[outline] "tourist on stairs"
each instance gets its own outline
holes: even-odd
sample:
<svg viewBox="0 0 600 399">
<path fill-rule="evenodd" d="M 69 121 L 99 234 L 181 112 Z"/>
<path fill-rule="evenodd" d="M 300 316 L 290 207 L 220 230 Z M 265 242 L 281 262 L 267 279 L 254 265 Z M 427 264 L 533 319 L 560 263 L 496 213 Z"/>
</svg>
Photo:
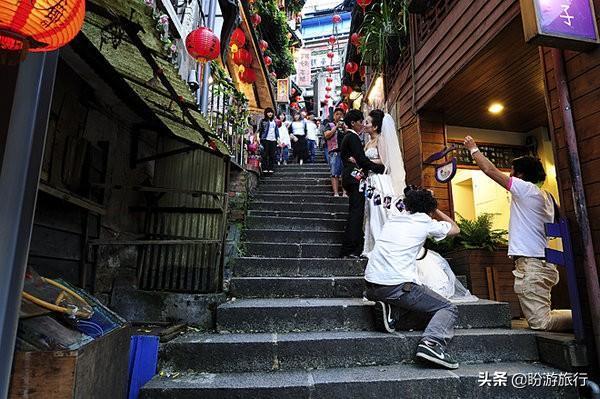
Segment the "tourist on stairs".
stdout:
<svg viewBox="0 0 600 399">
<path fill-rule="evenodd" d="M 311 113 L 309 113 L 306 120 L 307 126 L 307 138 L 308 152 L 309 160 L 308 158 L 309 163 L 316 163 L 316 151 L 318 139 L 318 128 L 314 120 L 314 115 Z"/>
<path fill-rule="evenodd" d="M 307 157 L 308 150 L 306 137 L 308 128 L 306 122 L 302 117 L 301 113 L 297 112 L 293 114 L 293 120 L 290 126 L 290 131 L 293 143 L 293 155 L 297 162 L 301 165 L 303 164 Z"/>
<path fill-rule="evenodd" d="M 278 165 L 282 164 L 287 165 L 289 157 L 289 150 L 291 146 L 291 141 L 289 133 L 288 124 L 285 113 L 281 113 L 279 121 L 280 121 L 281 126 L 279 126 L 279 134 L 280 138 L 278 156 Z"/>
<path fill-rule="evenodd" d="M 264 112 L 264 119 L 262 119 L 259 125 L 259 131 L 261 142 L 264 148 L 263 157 L 263 171 L 266 173 L 273 173 L 274 165 L 276 161 L 276 150 L 279 139 L 279 130 L 274 116 L 275 116 L 274 112 L 272 108 L 266 108 Z"/>
<path fill-rule="evenodd" d="M 343 119 L 345 115 L 345 111 L 341 108 L 337 108 L 334 112 L 333 121 L 324 123 L 323 132 L 324 138 L 326 141 L 328 156 L 328 163 L 330 167 L 331 175 L 331 182 L 334 196 L 339 196 L 341 185 L 341 178 L 343 167 L 342 160 L 340 154 L 340 149 L 343 139 L 347 133 Z"/>
</svg>

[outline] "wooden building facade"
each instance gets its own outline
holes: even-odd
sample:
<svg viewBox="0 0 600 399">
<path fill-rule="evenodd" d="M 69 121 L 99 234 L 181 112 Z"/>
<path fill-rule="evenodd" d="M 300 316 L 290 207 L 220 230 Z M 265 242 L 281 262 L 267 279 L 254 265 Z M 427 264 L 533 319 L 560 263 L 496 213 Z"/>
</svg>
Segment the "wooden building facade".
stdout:
<svg viewBox="0 0 600 399">
<path fill-rule="evenodd" d="M 453 212 L 460 204 L 454 203 L 457 194 L 451 185 L 441 184 L 435 181 L 433 168 L 423 166 L 423 160 L 465 134 L 480 135 L 491 132 L 498 145 L 511 136 L 530 152 L 535 152 L 548 159 L 549 191 L 558 194 L 562 211 L 569 220 L 576 252 L 581 255 L 583 244 L 575 212 L 569 160 L 551 50 L 525 43 L 519 0 L 437 0 L 422 14 L 410 14 L 410 42 L 397 63 L 386 67 L 385 76 L 386 106 L 397 122 L 402 143 L 408 183 L 421 185 L 434 189 L 444 211 Z M 587 52 L 564 51 L 568 87 L 571 97 L 587 209 L 593 240 L 585 245 L 594 247 L 596 265 L 600 264 L 600 179 L 597 169 L 600 165 L 600 47 Z M 585 325 L 591 337 L 593 312 L 586 300 L 586 283 L 582 258 L 577 258 L 579 288 L 583 303 Z M 490 115 L 488 107 L 492 101 L 502 101 L 507 107 L 501 116 Z M 600 15 L 600 1 L 594 0 L 597 21 Z"/>
</svg>

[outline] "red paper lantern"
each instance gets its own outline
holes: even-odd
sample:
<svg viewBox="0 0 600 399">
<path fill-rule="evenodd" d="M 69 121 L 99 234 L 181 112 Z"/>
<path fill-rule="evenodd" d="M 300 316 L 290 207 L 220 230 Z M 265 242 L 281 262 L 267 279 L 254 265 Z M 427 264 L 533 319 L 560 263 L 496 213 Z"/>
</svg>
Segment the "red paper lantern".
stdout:
<svg viewBox="0 0 600 399">
<path fill-rule="evenodd" d="M 358 64 L 352 61 L 351 61 L 347 63 L 345 67 L 346 72 L 353 76 L 358 70 L 359 68 Z"/>
<path fill-rule="evenodd" d="M 328 92 L 329 92 L 333 89 L 329 86 L 328 86 L 324 89 Z"/>
<path fill-rule="evenodd" d="M 260 15 L 258 14 L 253 14 L 251 17 L 251 21 L 254 26 L 258 26 L 261 23 L 262 19 Z"/>
<path fill-rule="evenodd" d="M 272 58 L 268 56 L 266 56 L 264 57 L 264 61 L 266 65 L 267 66 L 273 65 L 272 64 Z"/>
<path fill-rule="evenodd" d="M 232 52 L 237 52 L 239 48 L 243 47 L 245 45 L 246 41 L 246 37 L 244 32 L 241 28 L 237 27 L 233 32 L 230 41 L 230 47 Z"/>
<path fill-rule="evenodd" d="M 331 83 L 333 82 L 333 78 L 331 77 L 327 77 L 326 80 L 327 83 Z"/>
<path fill-rule="evenodd" d="M 342 85 L 341 92 L 344 97 L 345 97 L 349 96 L 353 91 L 352 87 L 345 85 L 343 87 Z"/>
<path fill-rule="evenodd" d="M 323 96 L 327 99 L 330 99 L 331 97 L 331 95 L 329 94 L 325 94 L 325 96 Z"/>
<path fill-rule="evenodd" d="M 351 42 L 355 47 L 359 47 L 361 43 L 362 37 L 361 35 L 357 33 L 353 33 L 351 36 Z"/>
<path fill-rule="evenodd" d="M 327 66 L 326 68 L 327 72 L 332 73 L 334 71 L 334 67 L 330 65 L 331 66 Z"/>
<path fill-rule="evenodd" d="M 329 44 L 333 46 L 336 42 L 337 40 L 335 36 L 331 35 L 328 40 Z"/>
<path fill-rule="evenodd" d="M 199 27 L 191 32 L 186 38 L 186 49 L 191 56 L 199 62 L 204 63 L 215 59 L 219 56 L 220 44 L 218 37 L 214 34 L 212 30 L 206 27 Z"/>
<path fill-rule="evenodd" d="M 334 52 L 330 51 L 327 53 L 327 57 L 331 59 L 333 59 L 335 55 Z"/>
<path fill-rule="evenodd" d="M 295 102 L 291 102 L 290 105 L 290 107 L 294 108 L 298 108 L 298 104 Z"/>
<path fill-rule="evenodd" d="M 357 0 L 357 4 L 362 8 L 364 14 L 365 10 L 366 12 L 366 7 L 370 5 L 372 2 L 372 0 Z"/>
<path fill-rule="evenodd" d="M 261 52 L 265 52 L 268 49 L 269 45 L 265 40 L 260 40 L 259 43 L 259 47 L 261 51 Z"/>
<path fill-rule="evenodd" d="M 275 79 L 277 79 L 277 74 L 274 70 L 270 75 Z"/>
<path fill-rule="evenodd" d="M 254 83 L 257 79 L 256 73 L 255 73 L 253 69 L 249 68 L 247 68 L 242 72 L 240 72 L 239 76 L 241 81 L 249 84 Z"/>
<path fill-rule="evenodd" d="M 250 52 L 245 48 L 241 48 L 235 53 L 234 53 L 232 58 L 233 62 L 237 65 L 243 65 L 247 67 L 251 66 L 253 59 L 253 58 Z"/>
<path fill-rule="evenodd" d="M 334 16 L 333 14 L 332 21 L 334 24 L 338 24 L 338 23 L 342 22 L 342 17 L 340 15 L 336 14 Z"/>
<path fill-rule="evenodd" d="M 344 112 L 347 112 L 349 107 L 348 106 L 345 102 L 343 102 L 339 104 L 338 107 L 344 110 Z"/>
<path fill-rule="evenodd" d="M 67 44 L 77 35 L 83 24 L 85 13 L 85 0 L 55 0 L 51 2 L 44 0 L 5 0 L 0 2 L 0 50 L 18 50 L 27 49 L 32 52 L 43 52 L 55 50 Z"/>
</svg>

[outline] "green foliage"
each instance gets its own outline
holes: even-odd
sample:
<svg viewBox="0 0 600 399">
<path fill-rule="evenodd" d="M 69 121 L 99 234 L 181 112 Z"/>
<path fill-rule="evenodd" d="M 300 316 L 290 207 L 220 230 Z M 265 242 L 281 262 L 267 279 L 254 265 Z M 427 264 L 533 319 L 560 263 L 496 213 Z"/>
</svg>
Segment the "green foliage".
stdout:
<svg viewBox="0 0 600 399">
<path fill-rule="evenodd" d="M 449 237 L 439 242 L 435 242 L 432 240 L 428 240 L 427 248 L 443 254 L 458 249 L 485 249 L 489 251 L 495 251 L 499 246 L 503 246 L 507 244 L 506 236 L 508 231 L 501 229 L 492 229 L 493 218 L 498 214 L 484 213 L 472 220 L 464 219 L 459 213 L 457 223 L 461 230 L 459 235 L 455 237 Z"/>
<path fill-rule="evenodd" d="M 248 117 L 250 114 L 248 108 L 248 101 L 246 97 L 232 82 L 227 73 L 217 61 L 211 61 L 211 72 L 213 80 L 213 93 L 217 95 L 221 95 L 229 99 L 229 105 L 226 109 L 226 117 L 233 127 L 232 133 L 243 136 L 248 126 Z"/>
<path fill-rule="evenodd" d="M 277 74 L 278 78 L 284 78 L 296 73 L 293 57 L 290 50 L 289 45 L 287 18 L 284 12 L 278 9 L 276 3 L 272 0 L 257 0 L 254 4 L 254 9 L 261 17 L 262 21 L 257 27 L 260 37 L 269 43 L 269 47 L 265 54 L 273 59 L 272 68 Z"/>
<path fill-rule="evenodd" d="M 408 36 L 408 6 L 409 0 L 381 0 L 380 2 L 376 2 L 370 10 L 366 14 L 360 31 L 363 37 L 360 51 L 362 55 L 362 62 L 373 67 L 377 71 L 381 72 L 388 61 L 389 63 L 388 54 L 391 51 L 401 51 L 403 39 Z"/>
<path fill-rule="evenodd" d="M 306 1 L 304 0 L 286 0 L 285 2 L 288 12 L 295 14 L 299 13 L 302 9 Z"/>
</svg>

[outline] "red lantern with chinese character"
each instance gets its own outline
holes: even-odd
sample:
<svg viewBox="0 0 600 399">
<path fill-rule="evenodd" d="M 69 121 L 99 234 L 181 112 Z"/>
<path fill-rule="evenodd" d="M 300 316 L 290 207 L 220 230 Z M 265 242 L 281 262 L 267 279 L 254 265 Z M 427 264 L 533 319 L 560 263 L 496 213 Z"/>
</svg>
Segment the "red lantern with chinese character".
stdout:
<svg viewBox="0 0 600 399">
<path fill-rule="evenodd" d="M 331 59 L 333 59 L 335 55 L 334 52 L 330 51 L 327 53 L 327 57 Z"/>
<path fill-rule="evenodd" d="M 328 40 L 329 44 L 333 46 L 337 41 L 336 37 L 332 35 L 331 35 Z"/>
<path fill-rule="evenodd" d="M 186 49 L 191 56 L 199 62 L 204 63 L 215 59 L 219 56 L 220 42 L 217 36 L 212 31 L 212 30 L 206 27 L 199 27 L 191 32 L 186 38 Z"/>
<path fill-rule="evenodd" d="M 333 82 L 333 78 L 330 76 L 326 78 L 326 82 L 328 83 L 332 83 Z"/>
<path fill-rule="evenodd" d="M 32 52 L 43 52 L 55 50 L 65 45 L 73 39 L 81 29 L 85 14 L 85 0 L 56 0 L 52 1 L 42 0 L 2 0 L 0 4 L 0 50 L 22 50 L 27 49 Z"/>
<path fill-rule="evenodd" d="M 352 75 L 352 76 L 358 71 L 359 67 L 357 63 L 351 61 L 347 63 L 345 67 L 345 71 Z"/>
<path fill-rule="evenodd" d="M 338 24 L 338 23 L 342 22 L 342 17 L 340 15 L 336 14 L 334 16 L 333 14 L 332 21 L 334 24 Z"/>
<path fill-rule="evenodd" d="M 344 97 L 348 97 L 353 91 L 352 87 L 345 85 L 341 87 L 341 92 Z"/>
<path fill-rule="evenodd" d="M 259 43 L 259 47 L 261 51 L 261 52 L 265 52 L 268 49 L 269 45 L 265 40 L 260 40 Z"/>
<path fill-rule="evenodd" d="M 334 67 L 330 65 L 331 66 L 327 66 L 326 68 L 327 72 L 332 73 L 334 71 Z"/>
<path fill-rule="evenodd" d="M 232 52 L 234 53 L 238 51 L 238 49 L 244 46 L 246 42 L 246 37 L 244 32 L 241 28 L 237 27 L 233 32 L 230 41 L 230 47 Z"/>
<path fill-rule="evenodd" d="M 252 23 L 255 27 L 259 25 L 261 23 L 262 19 L 260 15 L 258 14 L 253 14 L 251 17 L 251 21 Z"/>
<path fill-rule="evenodd" d="M 266 56 L 264 57 L 264 61 L 266 65 L 267 66 L 273 65 L 272 64 L 272 58 L 268 56 Z"/>
<path fill-rule="evenodd" d="M 365 10 L 366 12 L 366 7 L 370 5 L 372 2 L 372 0 L 357 0 L 357 4 L 362 8 L 364 14 Z"/>
<path fill-rule="evenodd" d="M 355 47 L 359 47 L 361 43 L 362 37 L 361 35 L 357 33 L 353 33 L 351 36 L 351 42 Z"/>
</svg>

